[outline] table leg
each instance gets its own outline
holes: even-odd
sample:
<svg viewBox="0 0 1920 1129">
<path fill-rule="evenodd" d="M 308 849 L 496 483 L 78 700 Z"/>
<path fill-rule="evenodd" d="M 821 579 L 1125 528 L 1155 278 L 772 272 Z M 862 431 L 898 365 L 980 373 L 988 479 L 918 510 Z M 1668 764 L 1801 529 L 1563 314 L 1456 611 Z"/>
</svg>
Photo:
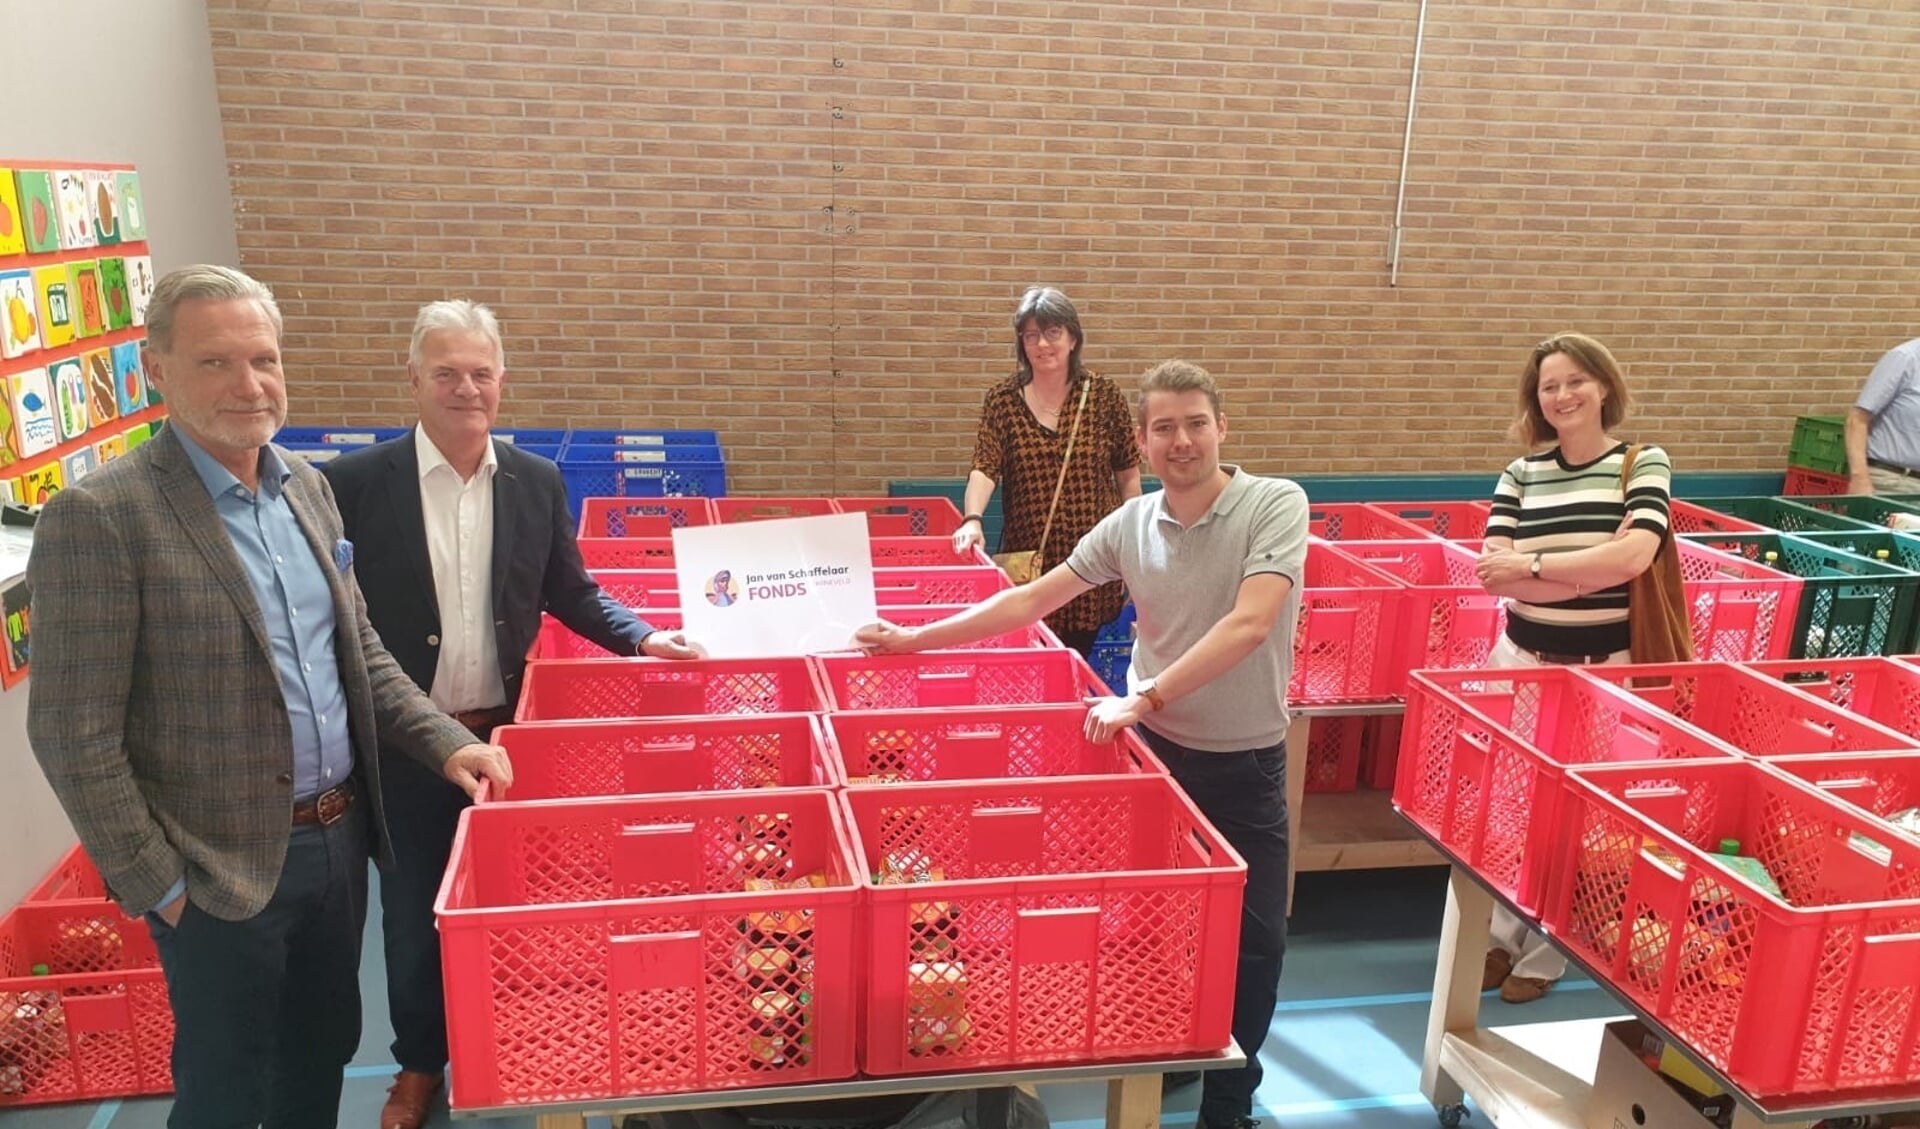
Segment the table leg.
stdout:
<svg viewBox="0 0 1920 1129">
<path fill-rule="evenodd" d="M 1106 1115 L 1106 1129 L 1158 1129 L 1162 1094 L 1162 1074 L 1130 1074 L 1109 1080 Z"/>
<path fill-rule="evenodd" d="M 1455 1081 L 1441 1073 L 1439 1065 L 1441 1047 L 1445 1034 L 1470 1030 L 1478 1025 L 1483 970 L 1493 901 L 1490 895 L 1457 867 L 1451 871 L 1442 929 L 1421 1076 L 1421 1091 L 1438 1109 L 1463 1101 L 1463 1091 Z"/>
<path fill-rule="evenodd" d="M 1812 1129 L 1822 1123 L 1810 1121 L 1776 1122 L 1763 1122 L 1759 1117 L 1744 1106 L 1736 1104 L 1731 1123 L 1732 1129 Z"/>
<path fill-rule="evenodd" d="M 578 1113 L 541 1113 L 536 1116 L 536 1129 L 585 1129 L 585 1115 Z M 616 1116 L 614 1129 L 619 1129 L 619 1120 Z"/>
<path fill-rule="evenodd" d="M 1288 811 L 1288 829 L 1289 839 L 1287 908 L 1290 915 L 1293 903 L 1294 881 L 1301 845 L 1301 823 L 1309 734 L 1311 718 L 1296 712 L 1292 717 L 1286 736 L 1286 763 L 1285 768 Z"/>
</svg>

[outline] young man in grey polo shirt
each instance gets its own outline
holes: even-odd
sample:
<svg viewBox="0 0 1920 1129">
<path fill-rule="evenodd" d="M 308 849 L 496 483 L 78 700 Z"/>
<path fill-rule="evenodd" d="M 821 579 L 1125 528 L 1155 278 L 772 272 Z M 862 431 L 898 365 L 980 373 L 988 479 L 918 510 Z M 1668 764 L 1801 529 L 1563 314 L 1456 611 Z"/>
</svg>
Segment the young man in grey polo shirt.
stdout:
<svg viewBox="0 0 1920 1129">
<path fill-rule="evenodd" d="M 1273 1016 L 1283 955 L 1289 842 L 1284 783 L 1286 702 L 1308 524 L 1307 497 L 1293 481 L 1257 477 L 1219 461 L 1219 445 L 1227 431 L 1215 384 L 1206 370 L 1182 361 L 1166 361 L 1148 371 L 1141 383 L 1138 441 L 1164 490 L 1131 499 L 1092 529 L 1065 562 L 1029 585 L 1005 591 L 954 617 L 914 629 L 881 623 L 858 631 L 855 643 L 874 653 L 908 652 L 959 645 L 1031 624 L 1096 585 L 1124 579 L 1137 607 L 1137 631 L 1126 695 L 1091 700 L 1085 728 L 1090 740 L 1104 741 L 1135 724 L 1189 796 L 1248 863 L 1232 1030 L 1249 1061 L 1244 1069 L 1206 1073 L 1200 1106 L 1201 1129 L 1245 1129 L 1262 1071 L 1257 1058 Z"/>
</svg>

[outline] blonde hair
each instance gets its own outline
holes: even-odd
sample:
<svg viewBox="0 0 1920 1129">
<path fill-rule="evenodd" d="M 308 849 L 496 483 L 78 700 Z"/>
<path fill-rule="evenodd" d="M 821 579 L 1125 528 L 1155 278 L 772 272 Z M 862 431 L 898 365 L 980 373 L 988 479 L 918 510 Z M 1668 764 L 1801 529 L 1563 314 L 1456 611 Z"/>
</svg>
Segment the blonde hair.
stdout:
<svg viewBox="0 0 1920 1129">
<path fill-rule="evenodd" d="M 1183 393 L 1197 390 L 1206 394 L 1216 420 L 1221 414 L 1220 397 L 1215 380 L 1204 368 L 1183 360 L 1171 359 L 1159 363 L 1146 371 L 1141 380 L 1137 411 L 1139 425 L 1145 427 L 1148 396 L 1156 392 Z"/>
<path fill-rule="evenodd" d="M 272 293 L 266 286 L 241 271 L 221 265 L 200 264 L 178 268 L 165 274 L 156 284 L 148 306 L 146 326 L 149 347 L 161 354 L 169 354 L 178 306 L 184 302 L 202 300 L 251 300 L 259 303 L 271 322 L 277 342 L 283 338 L 283 320 Z"/>
</svg>

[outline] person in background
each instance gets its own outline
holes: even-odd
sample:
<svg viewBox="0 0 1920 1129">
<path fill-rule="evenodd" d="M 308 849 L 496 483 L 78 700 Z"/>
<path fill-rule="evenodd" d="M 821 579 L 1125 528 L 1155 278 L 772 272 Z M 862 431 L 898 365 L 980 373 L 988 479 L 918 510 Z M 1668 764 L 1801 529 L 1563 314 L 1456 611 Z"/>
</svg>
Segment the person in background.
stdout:
<svg viewBox="0 0 1920 1129">
<path fill-rule="evenodd" d="M 1913 339 L 1893 348 L 1878 361 L 1845 419 L 1843 435 L 1849 470 L 1848 494 L 1920 494 L 1920 339 Z"/>
<path fill-rule="evenodd" d="M 1629 661 L 1628 581 L 1651 566 L 1668 525 L 1671 469 L 1667 453 L 1652 445 L 1638 451 L 1623 491 L 1622 472 L 1629 445 L 1608 433 L 1628 415 L 1629 395 L 1622 368 L 1603 343 L 1569 331 L 1551 336 L 1534 347 L 1522 370 L 1518 393 L 1520 413 L 1512 432 L 1530 451 L 1505 467 L 1494 495 L 1477 573 L 1488 593 L 1506 597 L 1506 631 L 1488 660 L 1493 667 L 1613 663 Z M 1502 1000 L 1522 1004 L 1542 997 L 1566 972 L 1566 958 L 1518 917 L 1496 906 L 1482 990 L 1499 989 Z"/>
<path fill-rule="evenodd" d="M 526 661 L 545 612 L 613 654 L 677 659 L 694 657 L 681 633 L 657 631 L 605 595 L 583 567 L 561 477 L 554 463 L 491 437 L 506 372 L 499 322 L 486 306 L 455 299 L 429 303 L 417 311 L 406 373 L 420 423 L 407 435 L 345 455 L 321 467 L 337 497 L 348 537 L 357 543 L 369 618 L 407 676 L 471 733 L 483 739 L 513 717 Z M 382 744 L 380 764 L 392 817 L 394 861 L 380 885 L 393 1054 L 400 1068 L 381 1114 L 380 1129 L 419 1129 L 444 1078 L 448 1052 L 439 942 L 433 906 L 467 794 L 407 760 L 403 749 Z"/>
<path fill-rule="evenodd" d="M 1003 486 L 1001 553 L 1042 549 L 1043 568 L 1058 560 L 1103 517 L 1141 492 L 1140 455 L 1124 396 L 1113 383 L 1084 367 L 1081 360 L 1084 338 L 1077 310 L 1059 289 L 1035 286 L 1025 292 L 1013 316 L 1015 372 L 995 385 L 984 398 L 964 500 L 965 515 L 952 540 L 959 553 L 984 543 L 983 514 L 996 488 Z M 1049 616 L 1046 622 L 1066 645 L 1090 657 L 1098 630 L 1117 617 L 1127 597 L 1121 584 L 1104 584 Z M 1070 432 L 1075 443 L 1062 486 L 1062 468 Z M 1050 531 L 1046 527 L 1057 486 L 1060 498 Z"/>
<path fill-rule="evenodd" d="M 912 628 L 880 623 L 860 629 L 853 641 L 871 653 L 900 653 L 955 646 L 1027 626 L 1099 586 L 1123 580 L 1136 600 L 1137 628 L 1125 694 L 1091 700 L 1084 728 L 1090 741 L 1105 742 L 1130 725 L 1136 727 L 1193 802 L 1247 863 L 1231 1033 L 1248 1058 L 1244 1069 L 1206 1071 L 1199 1108 L 1201 1129 L 1246 1129 L 1262 1071 L 1258 1056 L 1273 1019 L 1284 952 L 1289 850 L 1285 779 L 1286 691 L 1309 526 L 1306 494 L 1291 480 L 1258 477 L 1218 460 L 1227 429 L 1215 380 L 1202 368 L 1177 359 L 1157 365 L 1142 380 L 1136 437 L 1164 490 L 1133 498 L 1099 521 L 1060 564 L 1029 585 L 1006 590 L 947 620 Z"/>
<path fill-rule="evenodd" d="M 369 853 L 385 861 L 390 851 L 382 748 L 416 761 L 408 767 L 460 794 L 513 782 L 507 756 L 440 712 L 391 657 L 368 620 L 354 574 L 354 552 L 325 481 L 309 465 L 269 444 L 287 414 L 280 311 L 267 287 L 230 267 L 193 265 L 161 278 L 148 309 L 146 374 L 165 395 L 171 418 L 157 437 L 54 497 L 38 522 L 28 572 L 34 600 L 34 671 L 27 725 L 33 753 L 116 901 L 131 914 L 144 914 L 159 952 L 177 1027 L 172 1051 L 174 1128 L 335 1126 L 344 1074 L 360 1037 L 359 961 Z"/>
</svg>

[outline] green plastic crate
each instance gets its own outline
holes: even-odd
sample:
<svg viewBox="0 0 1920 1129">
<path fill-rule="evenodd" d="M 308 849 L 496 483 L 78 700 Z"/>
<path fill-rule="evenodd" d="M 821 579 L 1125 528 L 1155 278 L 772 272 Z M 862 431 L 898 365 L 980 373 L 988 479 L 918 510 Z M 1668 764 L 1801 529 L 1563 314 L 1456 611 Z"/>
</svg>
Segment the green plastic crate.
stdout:
<svg viewBox="0 0 1920 1129">
<path fill-rule="evenodd" d="M 1848 471 L 1844 441 L 1844 417 L 1804 415 L 1797 418 L 1790 443 L 1789 464 L 1827 473 L 1844 474 Z"/>
<path fill-rule="evenodd" d="M 1806 541 L 1840 550 L 1851 555 L 1920 574 L 1920 536 L 1885 530 L 1874 531 L 1809 533 L 1800 536 Z M 1920 589 L 1916 589 L 1916 595 L 1907 601 L 1905 627 L 1898 632 L 1899 643 L 1895 649 L 1884 653 L 1920 653 Z"/>
<path fill-rule="evenodd" d="M 1794 499 L 1763 496 L 1688 499 L 1695 505 L 1724 514 L 1746 520 L 1780 533 L 1796 533 L 1835 530 L 1865 530 L 1875 528 L 1871 523 L 1856 520 L 1839 513 L 1807 507 Z"/>
<path fill-rule="evenodd" d="M 1817 534 L 1684 534 L 1682 538 L 1800 577 L 1803 583 L 1789 658 L 1853 657 L 1902 653 L 1909 645 L 1916 598 L 1920 598 L 1920 573 L 1853 554 L 1815 539 Z M 1856 538 L 1881 536 L 1881 530 L 1861 529 L 1850 532 Z"/>
<path fill-rule="evenodd" d="M 1797 505 L 1829 512 L 1882 529 L 1910 532 L 1920 529 L 1920 496 L 1907 496 L 1905 500 L 1879 495 L 1833 495 L 1798 497 L 1791 499 Z M 1906 525 L 1895 524 L 1897 518 L 1906 520 Z"/>
</svg>

